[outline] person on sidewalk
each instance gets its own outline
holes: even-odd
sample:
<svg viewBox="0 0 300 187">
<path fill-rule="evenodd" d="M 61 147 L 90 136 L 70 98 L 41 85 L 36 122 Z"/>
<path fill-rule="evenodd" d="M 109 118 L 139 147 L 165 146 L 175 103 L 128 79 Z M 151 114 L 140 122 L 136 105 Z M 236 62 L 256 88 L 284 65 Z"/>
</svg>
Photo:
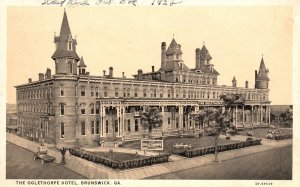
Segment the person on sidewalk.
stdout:
<svg viewBox="0 0 300 187">
<path fill-rule="evenodd" d="M 61 163 L 62 165 L 66 164 L 65 159 L 66 150 L 68 150 L 64 147 L 61 149 L 60 150 L 62 157 Z"/>
</svg>

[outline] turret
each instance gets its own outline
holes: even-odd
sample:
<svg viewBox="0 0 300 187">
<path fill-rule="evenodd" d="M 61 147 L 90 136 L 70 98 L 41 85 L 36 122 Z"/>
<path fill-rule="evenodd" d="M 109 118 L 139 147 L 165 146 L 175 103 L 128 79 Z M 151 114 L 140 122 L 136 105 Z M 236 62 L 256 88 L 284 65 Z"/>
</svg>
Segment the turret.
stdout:
<svg viewBox="0 0 300 187">
<path fill-rule="evenodd" d="M 75 37 L 75 40 L 72 36 L 67 17 L 66 11 L 64 11 L 63 19 L 62 22 L 61 26 L 60 35 L 58 36 L 54 35 L 54 41 L 56 48 L 55 52 L 52 56 L 52 58 L 55 62 L 55 74 L 77 74 L 77 62 L 79 61 L 79 57 L 76 52 L 76 48 L 77 42 Z"/>
<path fill-rule="evenodd" d="M 86 73 L 86 67 L 87 67 L 84 62 L 83 57 L 81 57 L 80 62 L 78 66 L 80 76 L 81 75 L 87 74 Z"/>
<path fill-rule="evenodd" d="M 268 84 L 270 79 L 268 77 L 269 70 L 266 68 L 263 57 L 262 57 L 260 65 L 258 72 L 256 70 L 255 73 L 255 88 L 258 89 L 268 89 Z"/>
<path fill-rule="evenodd" d="M 232 82 L 232 87 L 237 87 L 237 81 L 234 75 Z"/>
</svg>

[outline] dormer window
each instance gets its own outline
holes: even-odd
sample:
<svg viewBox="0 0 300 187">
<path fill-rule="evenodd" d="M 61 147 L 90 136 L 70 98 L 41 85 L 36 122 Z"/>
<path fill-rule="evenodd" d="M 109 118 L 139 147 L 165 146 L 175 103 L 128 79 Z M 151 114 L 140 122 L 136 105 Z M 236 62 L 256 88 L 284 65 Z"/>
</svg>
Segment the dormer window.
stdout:
<svg viewBox="0 0 300 187">
<path fill-rule="evenodd" d="M 72 45 L 73 47 L 73 43 L 71 37 L 70 37 L 68 41 L 68 47 L 67 45 L 68 50 L 72 51 L 71 50 L 73 49 Z"/>
</svg>

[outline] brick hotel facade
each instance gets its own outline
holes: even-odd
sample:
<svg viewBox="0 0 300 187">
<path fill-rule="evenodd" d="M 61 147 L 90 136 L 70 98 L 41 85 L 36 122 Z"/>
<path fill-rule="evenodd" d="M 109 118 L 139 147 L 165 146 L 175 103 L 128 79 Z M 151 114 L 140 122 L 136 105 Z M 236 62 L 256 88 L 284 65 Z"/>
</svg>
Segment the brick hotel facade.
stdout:
<svg viewBox="0 0 300 187">
<path fill-rule="evenodd" d="M 231 86 L 223 86 L 217 85 L 217 79 L 219 74 L 212 63 L 212 58 L 205 45 L 200 49 L 196 48 L 195 68 L 192 69 L 186 66 L 182 58 L 182 47 L 173 39 L 168 47 L 164 41 L 161 45 L 161 60 L 160 67 L 157 71 L 152 65 L 152 71 L 146 73 L 139 69 L 133 78 L 115 77 L 113 73 L 113 67 L 110 67 L 108 72 L 103 71 L 103 76 L 94 76 L 89 74 L 84 59 L 79 57 L 76 51 L 77 40 L 71 34 L 66 12 L 64 12 L 60 35 L 53 38 L 56 49 L 52 57 L 55 64 L 55 73 L 51 74 L 51 69 L 47 69 L 45 74 L 39 72 L 37 81 L 28 80 L 28 83 L 16 86 L 18 122 L 18 129 L 21 135 L 38 139 L 45 139 L 46 143 L 54 144 L 58 147 L 79 145 L 84 146 L 99 146 L 99 141 L 128 141 L 136 139 L 141 139 L 145 131 L 140 122 L 140 112 L 151 106 L 159 107 L 163 118 L 163 126 L 155 131 L 155 136 L 168 136 L 180 134 L 197 133 L 203 130 L 203 125 L 197 126 L 191 117 L 192 114 L 207 107 L 222 107 L 222 101 L 218 97 L 223 93 L 242 93 L 246 99 L 246 106 L 236 107 L 234 111 L 233 122 L 235 126 L 249 126 L 268 125 L 270 121 L 270 107 L 268 83 L 268 71 L 262 58 L 258 72 L 255 70 L 255 88 L 248 88 L 248 81 L 245 82 L 245 87 L 237 87 L 237 82 L 234 76 Z"/>
</svg>

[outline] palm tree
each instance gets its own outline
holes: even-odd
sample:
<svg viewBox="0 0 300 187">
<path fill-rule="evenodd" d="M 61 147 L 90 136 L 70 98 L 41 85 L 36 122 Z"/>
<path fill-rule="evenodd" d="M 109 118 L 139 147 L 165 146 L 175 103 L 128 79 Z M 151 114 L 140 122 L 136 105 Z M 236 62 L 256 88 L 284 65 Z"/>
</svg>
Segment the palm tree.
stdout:
<svg viewBox="0 0 300 187">
<path fill-rule="evenodd" d="M 151 138 L 151 134 L 153 129 L 161 127 L 163 122 L 162 117 L 160 113 L 160 112 L 159 108 L 155 107 L 149 107 L 147 108 L 146 108 L 145 112 L 142 113 L 141 118 L 141 124 L 145 127 L 143 128 L 148 129 L 149 136 L 149 140 Z"/>
</svg>

